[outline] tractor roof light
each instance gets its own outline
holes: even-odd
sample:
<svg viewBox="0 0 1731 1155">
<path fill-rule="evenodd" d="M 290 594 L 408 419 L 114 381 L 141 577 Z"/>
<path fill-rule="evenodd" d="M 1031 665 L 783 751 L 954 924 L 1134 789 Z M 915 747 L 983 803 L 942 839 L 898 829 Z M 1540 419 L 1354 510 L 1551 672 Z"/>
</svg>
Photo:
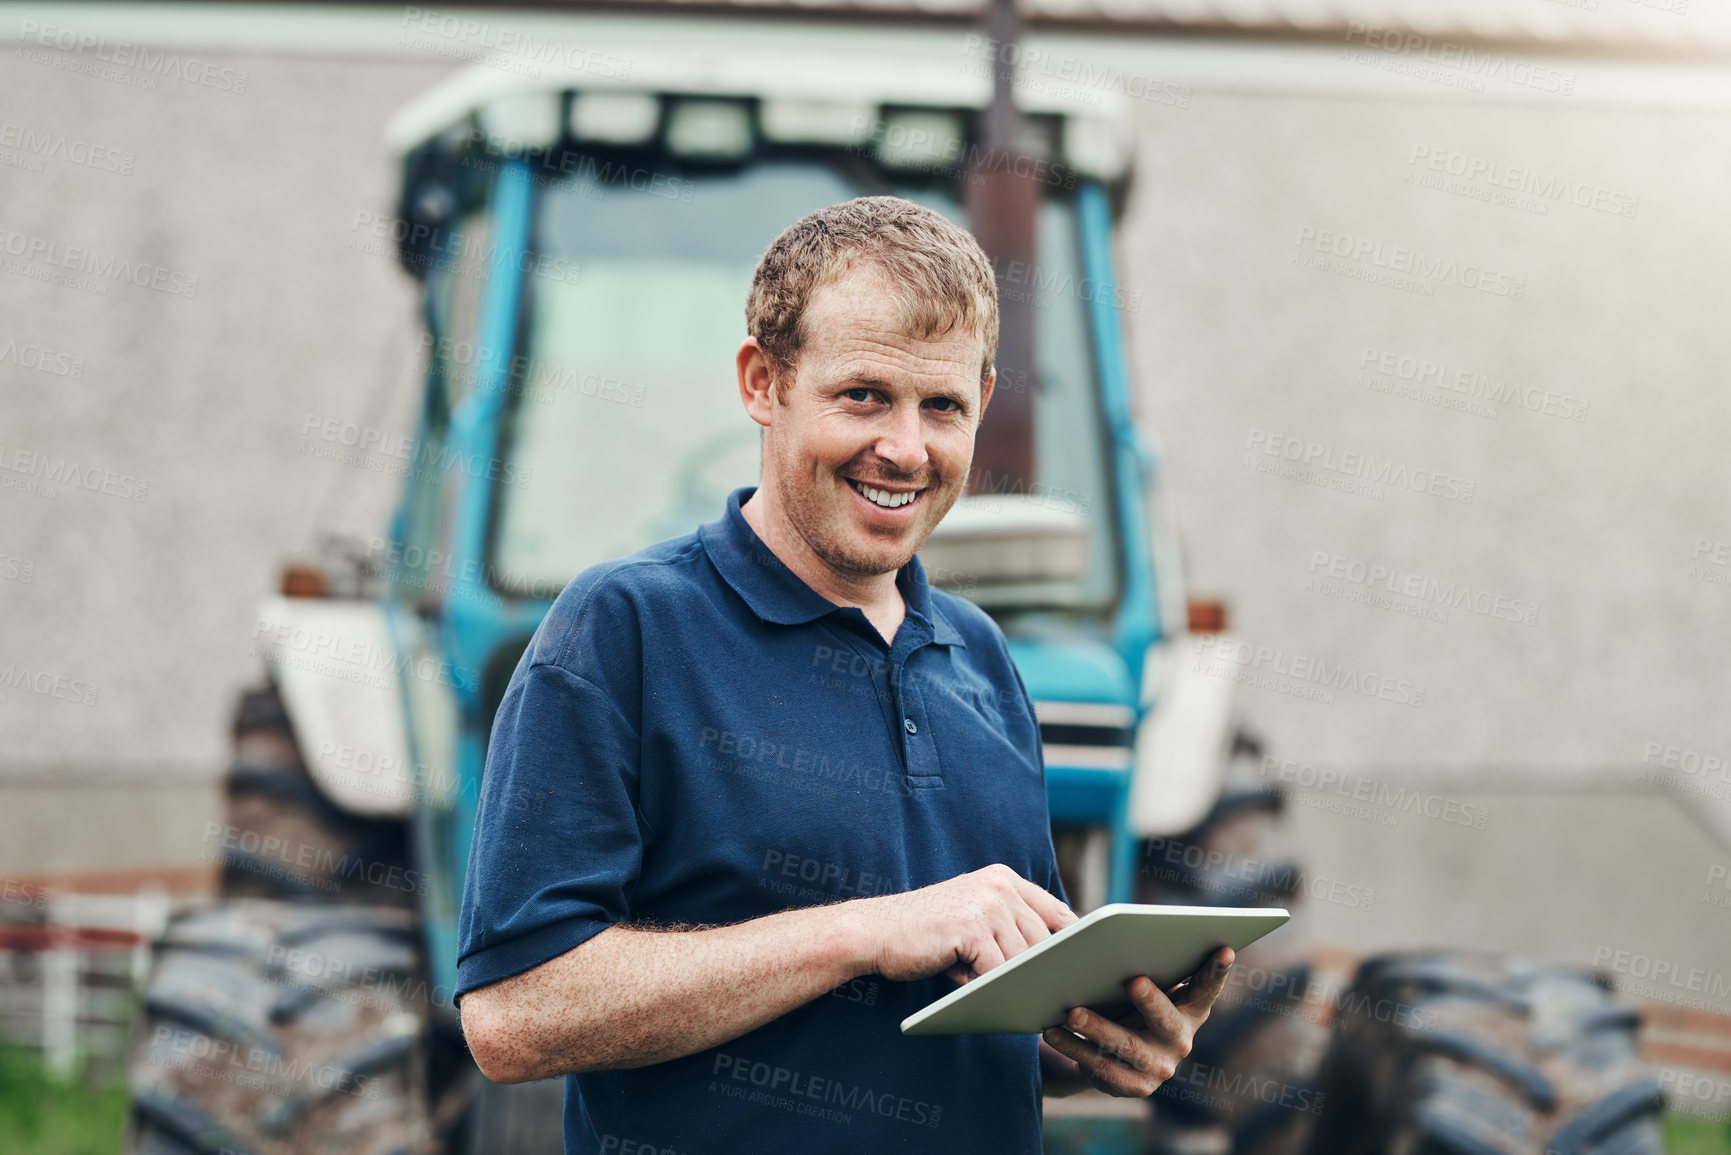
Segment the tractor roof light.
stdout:
<svg viewBox="0 0 1731 1155">
<path fill-rule="evenodd" d="M 589 91 L 575 94 L 570 115 L 571 135 L 579 142 L 613 145 L 641 145 L 653 138 L 660 119 L 660 103 L 653 94 L 638 92 L 611 91 Z"/>
<path fill-rule="evenodd" d="M 869 103 L 780 97 L 772 97 L 765 100 L 761 108 L 761 128 L 765 139 L 779 143 L 802 143 L 847 146 L 857 145 L 869 139 L 873 126 L 873 108 Z"/>
<path fill-rule="evenodd" d="M 703 160 L 737 160 L 749 155 L 755 142 L 750 106 L 740 101 L 684 99 L 671 102 L 664 140 L 669 151 L 676 155 Z"/>
<path fill-rule="evenodd" d="M 1119 180 L 1128 175 L 1134 143 L 1121 125 L 1108 118 L 1083 114 L 1074 114 L 1067 118 L 1062 130 L 1064 160 L 1071 168 L 1096 175 L 1110 183 Z"/>
<path fill-rule="evenodd" d="M 945 170 L 962 162 L 965 133 L 963 117 L 959 112 L 936 109 L 903 109 L 884 112 L 876 143 L 878 160 L 887 168 L 898 169 Z"/>
<path fill-rule="evenodd" d="M 530 90 L 501 95 L 479 109 L 479 126 L 491 150 L 507 155 L 520 155 L 547 150 L 557 142 L 561 134 L 560 95 L 556 92 Z"/>
<path fill-rule="evenodd" d="M 1060 118 L 1025 114 L 1018 119 L 1015 150 L 1025 156 L 1044 161 L 1054 160 L 1058 154 L 1057 142 L 1060 131 Z"/>
</svg>

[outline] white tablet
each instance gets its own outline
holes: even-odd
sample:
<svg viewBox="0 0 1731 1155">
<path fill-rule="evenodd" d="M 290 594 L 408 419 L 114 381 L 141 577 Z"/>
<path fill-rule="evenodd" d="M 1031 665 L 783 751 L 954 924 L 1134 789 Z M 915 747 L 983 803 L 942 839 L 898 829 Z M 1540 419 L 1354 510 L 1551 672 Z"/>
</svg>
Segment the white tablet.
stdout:
<svg viewBox="0 0 1731 1155">
<path fill-rule="evenodd" d="M 1107 904 L 903 1020 L 903 1034 L 1038 1033 L 1063 1021 L 1069 1010 L 1080 1005 L 1110 1015 L 1131 1007 L 1124 983 L 1145 974 L 1164 991 L 1197 971 L 1222 944 L 1238 951 L 1288 921 L 1289 913 L 1281 908 L 1225 908 L 1192 906 Z"/>
</svg>

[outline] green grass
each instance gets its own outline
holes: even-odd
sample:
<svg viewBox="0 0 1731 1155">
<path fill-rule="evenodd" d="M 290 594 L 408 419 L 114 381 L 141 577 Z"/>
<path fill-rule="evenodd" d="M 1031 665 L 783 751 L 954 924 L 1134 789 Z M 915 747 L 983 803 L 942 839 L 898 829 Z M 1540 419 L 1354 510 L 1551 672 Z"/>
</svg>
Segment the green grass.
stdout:
<svg viewBox="0 0 1731 1155">
<path fill-rule="evenodd" d="M 12 1045 L 0 1044 L 0 1151 L 12 1155 L 116 1155 L 127 1117 L 128 1097 L 123 1082 L 104 1087 L 87 1087 L 80 1082 L 51 1077 L 34 1052 Z"/>
<path fill-rule="evenodd" d="M 1731 1126 L 1724 1122 L 1703 1120 L 1672 1114 L 1665 1117 L 1665 1140 L 1667 1155 L 1731 1155 Z"/>
</svg>

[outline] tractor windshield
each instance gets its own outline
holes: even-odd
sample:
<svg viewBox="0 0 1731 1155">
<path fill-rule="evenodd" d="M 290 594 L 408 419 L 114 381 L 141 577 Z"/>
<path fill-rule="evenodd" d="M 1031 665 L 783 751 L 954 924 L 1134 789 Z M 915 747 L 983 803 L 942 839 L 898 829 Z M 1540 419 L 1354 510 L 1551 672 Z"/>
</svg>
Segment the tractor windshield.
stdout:
<svg viewBox="0 0 1731 1155">
<path fill-rule="evenodd" d="M 743 412 L 734 379 L 734 354 L 744 334 L 744 304 L 757 257 L 786 225 L 812 210 L 856 196 L 892 191 L 919 201 L 966 225 L 966 213 L 952 186 L 863 184 L 839 161 L 765 161 L 742 168 L 620 182 L 592 164 L 538 190 L 534 242 L 543 267 L 563 270 L 561 276 L 530 276 L 526 357 L 521 363 L 505 438 L 512 482 L 500 487 L 491 571 L 504 593 L 557 588 L 587 566 L 685 532 L 719 515 L 728 491 L 759 480 L 759 427 Z M 1044 599 L 1071 606 L 1106 606 L 1116 585 L 1116 555 L 1104 465 L 1075 214 L 1072 202 L 1051 200 L 1043 208 L 1039 231 L 1040 307 L 1036 309 L 1036 411 L 1039 491 L 1087 517 L 1088 572 Z M 994 589 L 936 572 L 934 579 L 991 606 Z M 1026 603 L 1027 590 L 998 590 L 1014 603 Z"/>
</svg>

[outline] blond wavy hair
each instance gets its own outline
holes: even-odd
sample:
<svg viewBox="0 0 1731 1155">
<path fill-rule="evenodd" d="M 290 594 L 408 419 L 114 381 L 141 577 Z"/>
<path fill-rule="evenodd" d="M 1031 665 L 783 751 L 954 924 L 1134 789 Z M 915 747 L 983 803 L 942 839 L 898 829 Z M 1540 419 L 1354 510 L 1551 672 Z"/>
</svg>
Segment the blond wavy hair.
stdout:
<svg viewBox="0 0 1731 1155">
<path fill-rule="evenodd" d="M 924 338 L 943 336 L 959 329 L 984 339 L 981 382 L 991 376 L 998 339 L 999 314 L 997 289 L 991 264 L 973 235 L 934 210 L 897 196 L 861 197 L 813 212 L 793 223 L 774 240 L 758 262 L 746 304 L 746 324 L 774 367 L 778 391 L 794 377 L 798 354 L 807 335 L 802 328 L 804 311 L 815 289 L 840 281 L 857 262 L 868 261 L 888 276 L 905 332 Z"/>
</svg>

